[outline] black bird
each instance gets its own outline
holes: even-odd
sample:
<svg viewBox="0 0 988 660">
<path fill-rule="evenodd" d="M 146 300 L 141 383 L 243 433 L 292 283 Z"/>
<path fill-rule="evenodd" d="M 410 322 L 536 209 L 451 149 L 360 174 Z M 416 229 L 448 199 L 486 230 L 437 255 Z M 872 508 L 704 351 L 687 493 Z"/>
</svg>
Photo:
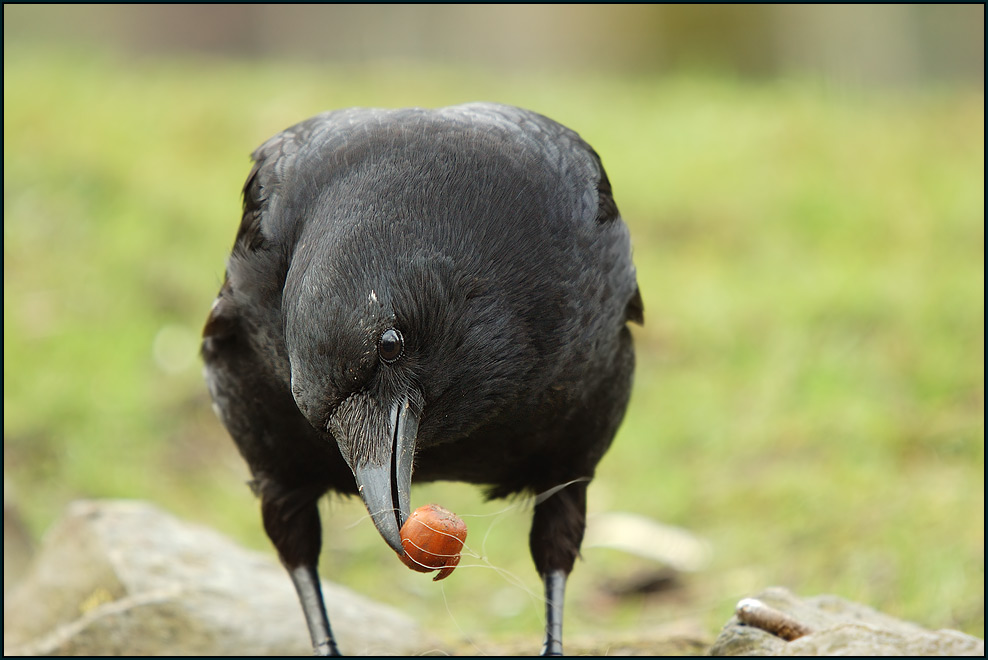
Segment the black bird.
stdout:
<svg viewBox="0 0 988 660">
<path fill-rule="evenodd" d="M 322 543 L 317 500 L 328 491 L 360 495 L 383 539 L 401 555 L 399 531 L 408 514 L 411 481 L 456 480 L 487 486 L 490 498 L 537 493 L 529 546 L 547 595 L 544 655 L 560 655 L 564 585 L 579 551 L 585 527 L 586 487 L 619 426 L 629 398 L 634 360 L 628 321 L 643 321 L 627 226 L 621 220 L 598 155 L 575 132 L 539 114 L 510 106 L 476 103 L 437 109 L 348 109 L 320 114 L 271 138 L 253 153 L 254 165 L 243 190 L 243 214 L 221 289 L 205 324 L 202 348 L 208 386 L 219 415 L 251 469 L 265 528 L 298 591 L 316 655 L 339 654 L 324 607 L 316 566 Z"/>
</svg>

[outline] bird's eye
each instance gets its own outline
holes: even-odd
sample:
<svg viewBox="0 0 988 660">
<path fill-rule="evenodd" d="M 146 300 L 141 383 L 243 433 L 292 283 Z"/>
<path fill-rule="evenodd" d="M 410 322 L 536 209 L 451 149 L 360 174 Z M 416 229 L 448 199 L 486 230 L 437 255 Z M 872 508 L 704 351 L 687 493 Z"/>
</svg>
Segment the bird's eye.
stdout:
<svg viewBox="0 0 988 660">
<path fill-rule="evenodd" d="M 404 343 L 402 334 L 397 329 L 389 328 L 382 333 L 378 345 L 378 352 L 382 361 L 389 364 L 393 363 L 401 357 L 404 349 Z"/>
</svg>

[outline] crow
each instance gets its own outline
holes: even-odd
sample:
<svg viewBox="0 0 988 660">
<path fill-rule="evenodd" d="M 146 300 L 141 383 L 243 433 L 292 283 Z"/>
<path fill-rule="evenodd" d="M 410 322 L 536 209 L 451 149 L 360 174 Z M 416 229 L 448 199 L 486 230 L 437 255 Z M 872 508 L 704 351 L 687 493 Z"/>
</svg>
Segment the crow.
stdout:
<svg viewBox="0 0 988 660">
<path fill-rule="evenodd" d="M 260 500 L 263 525 L 295 585 L 316 655 L 339 655 L 325 609 L 316 567 L 322 544 L 318 500 L 329 491 L 360 496 L 384 541 L 401 556 L 399 531 L 408 516 L 411 481 L 455 480 L 486 486 L 489 498 L 536 495 L 529 546 L 547 598 L 544 655 L 562 655 L 563 594 L 585 530 L 586 490 L 623 417 L 630 393 L 635 354 L 627 321 L 642 323 L 643 311 L 628 235 L 597 153 L 573 131 L 533 111 L 491 103 L 473 103 L 436 109 L 345 109 L 319 114 L 274 136 L 252 153 L 254 164 L 243 190 L 243 213 L 223 282 L 205 323 L 201 352 L 214 408 L 252 471 L 251 487 Z"/>
</svg>

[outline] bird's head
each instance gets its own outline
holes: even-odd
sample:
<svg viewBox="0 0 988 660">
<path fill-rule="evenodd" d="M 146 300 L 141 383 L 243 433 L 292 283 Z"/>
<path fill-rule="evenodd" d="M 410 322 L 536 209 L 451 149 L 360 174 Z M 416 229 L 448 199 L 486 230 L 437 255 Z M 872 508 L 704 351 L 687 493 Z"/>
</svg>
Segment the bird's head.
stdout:
<svg viewBox="0 0 988 660">
<path fill-rule="evenodd" d="M 335 441 L 354 476 L 357 489 L 382 537 L 401 555 L 399 531 L 409 514 L 411 481 L 416 448 L 455 441 L 493 416 L 515 392 L 531 362 L 526 359 L 526 340 L 483 280 L 471 276 L 459 262 L 425 245 L 401 246 L 401 236 L 372 223 L 345 236 L 317 236 L 309 244 L 304 236 L 287 275 L 283 301 L 286 346 L 291 367 L 291 389 L 297 405 L 313 427 L 327 434 L 327 441 Z"/>
</svg>

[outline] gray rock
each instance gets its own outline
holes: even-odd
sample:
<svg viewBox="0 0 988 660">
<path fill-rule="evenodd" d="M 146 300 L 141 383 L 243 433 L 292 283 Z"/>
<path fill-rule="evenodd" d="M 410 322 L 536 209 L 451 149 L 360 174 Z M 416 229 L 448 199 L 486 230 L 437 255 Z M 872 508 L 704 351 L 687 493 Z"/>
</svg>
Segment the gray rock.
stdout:
<svg viewBox="0 0 988 660">
<path fill-rule="evenodd" d="M 984 655 L 984 641 L 954 630 L 930 631 L 919 626 L 878 612 L 868 607 L 829 595 L 800 599 L 783 588 L 773 587 L 743 602 L 753 606 L 745 612 L 739 612 L 725 625 L 710 651 L 714 656 L 819 655 L 868 656 L 883 655 L 908 656 L 931 656 Z M 745 620 L 762 619 L 762 625 L 741 623 Z M 758 616 L 760 611 L 766 613 L 765 617 Z"/>
<path fill-rule="evenodd" d="M 124 501 L 82 501 L 71 504 L 65 516 L 46 535 L 33 565 L 19 585 L 5 596 L 4 608 L 4 654 L 69 655 L 311 655 L 307 630 L 291 582 L 281 565 L 269 557 L 243 549 L 216 532 L 178 520 L 147 503 Z M 371 601 L 339 585 L 323 583 L 327 606 L 341 649 L 350 655 L 418 654 L 438 649 L 437 642 L 408 617 L 386 606 Z"/>
</svg>

